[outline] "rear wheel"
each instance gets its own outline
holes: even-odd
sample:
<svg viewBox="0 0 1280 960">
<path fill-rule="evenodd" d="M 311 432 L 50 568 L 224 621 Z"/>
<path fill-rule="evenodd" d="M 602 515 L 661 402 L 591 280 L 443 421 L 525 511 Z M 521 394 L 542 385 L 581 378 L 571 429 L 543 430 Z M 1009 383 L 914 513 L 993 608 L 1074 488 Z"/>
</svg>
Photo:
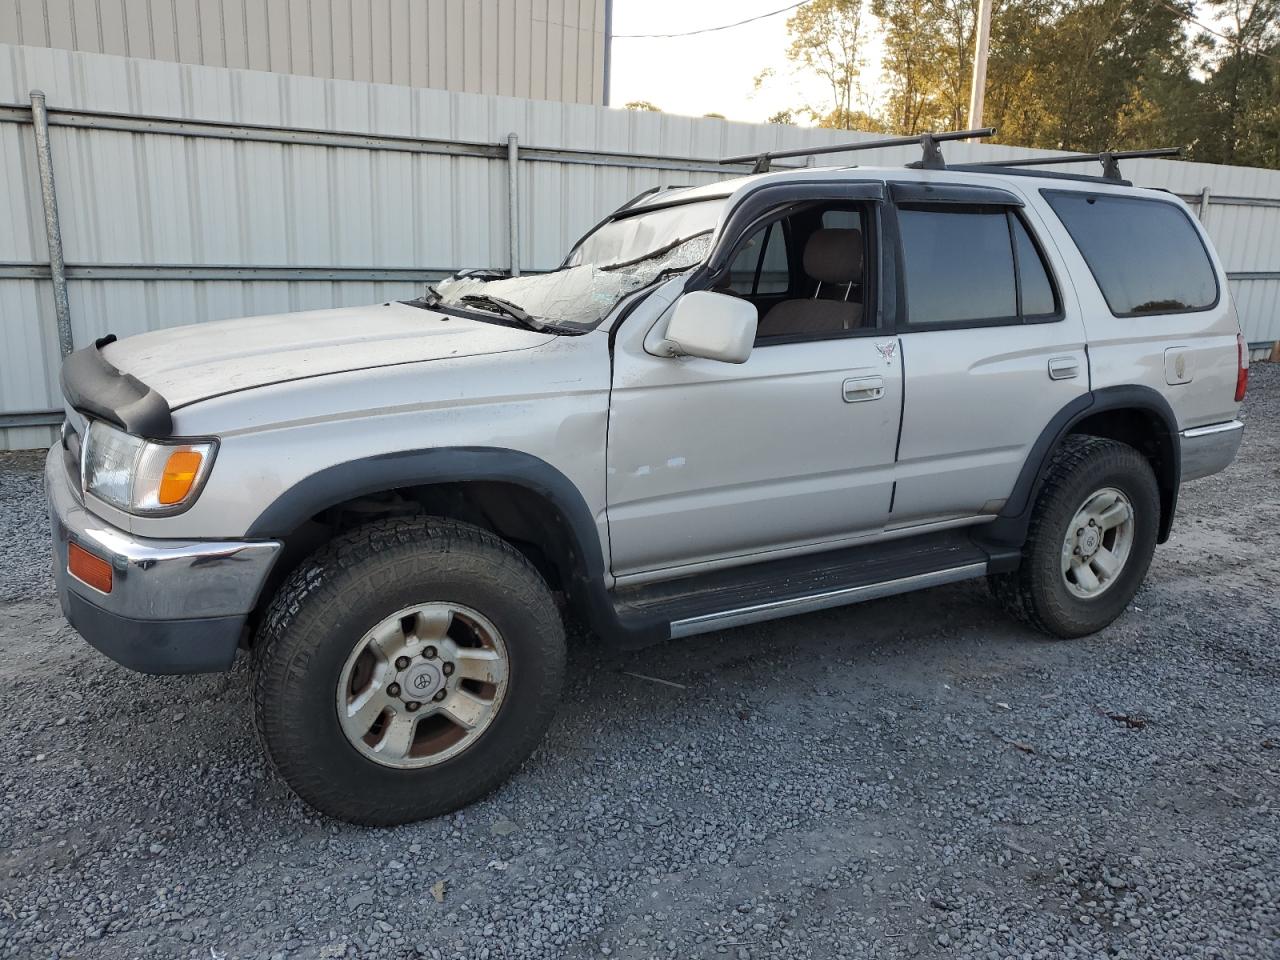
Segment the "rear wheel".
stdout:
<svg viewBox="0 0 1280 960">
<path fill-rule="evenodd" d="M 301 798 L 325 814 L 356 823 L 391 825 L 438 815 L 465 805 L 502 783 L 533 750 L 549 723 L 559 697 L 564 665 L 564 630 L 549 591 L 532 565 L 507 543 L 476 527 L 434 519 L 401 519 L 368 524 L 331 543 L 301 565 L 274 598 L 258 640 L 254 713 L 267 753 L 284 779 Z"/>
<path fill-rule="evenodd" d="M 1160 498 L 1154 474 L 1145 457 L 1126 444 L 1095 436 L 1068 436 L 1053 457 L 1036 502 L 1019 570 L 988 578 L 994 595 L 1010 613 L 1050 635 L 1069 638 L 1090 634 L 1110 624 L 1132 600 L 1145 577 L 1154 552 L 1160 517 Z"/>
</svg>

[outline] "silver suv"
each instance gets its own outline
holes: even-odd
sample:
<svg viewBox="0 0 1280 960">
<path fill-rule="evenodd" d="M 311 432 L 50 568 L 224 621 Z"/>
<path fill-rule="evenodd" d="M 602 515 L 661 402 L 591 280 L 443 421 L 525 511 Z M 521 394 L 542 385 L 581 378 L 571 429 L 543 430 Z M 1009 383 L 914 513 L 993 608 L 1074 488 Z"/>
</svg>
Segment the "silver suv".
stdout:
<svg viewBox="0 0 1280 960">
<path fill-rule="evenodd" d="M 255 720 L 273 764 L 300 797 L 327 814 L 357 823 L 394 824 L 448 812 L 492 790 L 518 767 L 544 735 L 562 691 L 566 617 L 577 617 L 603 640 L 629 648 L 981 576 L 1008 611 L 1052 637 L 1077 637 L 1104 628 L 1130 603 L 1173 522 L 1180 483 L 1224 469 L 1238 450 L 1248 360 L 1222 268 L 1205 233 L 1178 198 L 1119 180 L 924 163 L 913 168 L 796 169 L 641 195 L 590 230 L 555 271 L 535 276 L 457 275 L 408 302 L 215 322 L 102 341 L 69 356 L 61 372 L 67 422 L 46 466 L 61 606 L 91 645 L 126 666 L 155 674 L 228 670 L 239 648 L 253 655 Z"/>
</svg>

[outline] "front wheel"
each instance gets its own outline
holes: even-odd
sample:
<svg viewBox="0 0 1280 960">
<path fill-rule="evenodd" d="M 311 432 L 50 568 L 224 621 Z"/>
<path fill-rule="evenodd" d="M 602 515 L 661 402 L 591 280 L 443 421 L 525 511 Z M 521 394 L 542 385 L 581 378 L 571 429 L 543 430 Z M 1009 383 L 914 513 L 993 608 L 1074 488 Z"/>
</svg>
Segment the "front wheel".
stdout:
<svg viewBox="0 0 1280 960">
<path fill-rule="evenodd" d="M 530 754 L 547 728 L 560 695 L 565 656 L 562 624 L 548 588 L 532 565 L 510 545 L 478 527 L 434 519 L 399 519 L 367 524 L 330 543 L 302 564 L 275 596 L 258 639 L 254 714 L 267 753 L 279 773 L 301 798 L 330 817 L 370 825 L 394 825 L 450 812 L 495 788 Z"/>
<path fill-rule="evenodd" d="M 992 593 L 1010 613 L 1054 637 L 1073 638 L 1099 631 L 1119 616 L 1134 597 L 1144 579 L 1154 553 L 1160 517 L 1160 498 L 1155 476 L 1146 458 L 1127 444 L 1092 436 L 1067 436 L 1050 463 L 1034 508 L 1019 570 L 989 577 Z"/>
</svg>

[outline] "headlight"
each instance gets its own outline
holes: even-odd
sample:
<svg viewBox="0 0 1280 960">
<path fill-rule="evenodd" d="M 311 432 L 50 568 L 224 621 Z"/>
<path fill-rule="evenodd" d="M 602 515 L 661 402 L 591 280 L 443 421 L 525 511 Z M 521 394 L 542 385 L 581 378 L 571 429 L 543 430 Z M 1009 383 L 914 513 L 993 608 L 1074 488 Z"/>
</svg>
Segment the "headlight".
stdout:
<svg viewBox="0 0 1280 960">
<path fill-rule="evenodd" d="M 195 500 L 212 464 L 216 443 L 212 441 L 161 443 L 133 436 L 95 420 L 87 426 L 82 448 L 82 484 L 84 491 L 128 513 L 143 515 L 160 515 L 179 512 Z"/>
</svg>

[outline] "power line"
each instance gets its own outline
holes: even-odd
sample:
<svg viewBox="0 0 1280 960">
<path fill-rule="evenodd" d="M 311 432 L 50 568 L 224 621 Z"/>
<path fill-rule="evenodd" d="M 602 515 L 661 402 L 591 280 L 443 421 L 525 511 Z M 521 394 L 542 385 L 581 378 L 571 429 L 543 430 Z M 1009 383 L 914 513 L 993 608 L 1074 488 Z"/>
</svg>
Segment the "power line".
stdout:
<svg viewBox="0 0 1280 960">
<path fill-rule="evenodd" d="M 614 34 L 612 39 L 675 38 L 720 31 L 736 27 L 785 13 L 798 8 L 810 0 L 801 0 L 786 7 L 728 24 L 675 33 L 649 34 Z"/>
</svg>

